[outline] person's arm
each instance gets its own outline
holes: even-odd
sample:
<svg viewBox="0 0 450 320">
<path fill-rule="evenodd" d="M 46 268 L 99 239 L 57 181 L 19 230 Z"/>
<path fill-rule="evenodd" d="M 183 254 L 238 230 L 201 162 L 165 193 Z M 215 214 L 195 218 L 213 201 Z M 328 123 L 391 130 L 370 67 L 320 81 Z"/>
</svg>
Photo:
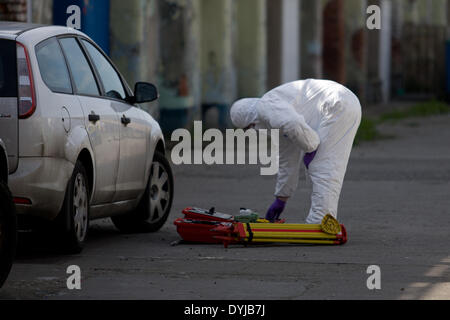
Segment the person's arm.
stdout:
<svg viewBox="0 0 450 320">
<path fill-rule="evenodd" d="M 281 135 L 286 137 L 296 144 L 306 153 L 310 153 L 316 151 L 320 143 L 319 135 L 307 124 L 303 116 L 297 113 L 291 105 L 277 96 L 268 95 L 264 98 L 264 103 L 258 104 L 258 112 L 269 125 L 270 128 L 275 129 L 279 129 Z"/>
<path fill-rule="evenodd" d="M 301 149 L 307 153 L 315 152 L 319 148 L 320 140 L 319 135 L 307 124 L 303 116 L 294 111 L 295 110 L 287 109 L 283 119 L 273 119 L 274 125 L 278 125 L 282 134 L 283 134 L 293 142 L 299 145 Z"/>
<path fill-rule="evenodd" d="M 298 187 L 301 162 L 303 153 L 300 147 L 288 138 L 283 136 L 280 137 L 279 158 L 279 168 L 276 185 L 275 196 L 276 197 L 285 202 L 292 196 Z"/>
<path fill-rule="evenodd" d="M 286 203 L 296 190 L 299 182 L 299 174 L 301 161 L 301 157 L 303 153 L 300 147 L 296 144 L 292 142 L 289 138 L 283 136 L 280 137 L 279 160 L 279 171 L 278 173 L 275 194 L 276 199 L 270 207 L 266 215 L 266 219 L 272 222 L 278 220 L 282 212 L 284 211 Z"/>
</svg>

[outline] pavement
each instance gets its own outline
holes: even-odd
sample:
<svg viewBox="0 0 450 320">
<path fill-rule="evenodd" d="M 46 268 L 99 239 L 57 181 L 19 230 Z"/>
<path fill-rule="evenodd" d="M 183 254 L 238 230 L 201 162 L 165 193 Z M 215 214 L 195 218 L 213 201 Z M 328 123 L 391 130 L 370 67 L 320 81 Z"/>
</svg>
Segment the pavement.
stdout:
<svg viewBox="0 0 450 320">
<path fill-rule="evenodd" d="M 0 299 L 166 299 L 210 300 L 336 299 L 450 299 L 450 119 L 450 115 L 424 119 L 411 119 L 381 125 L 380 131 L 395 138 L 364 143 L 353 150 L 340 202 L 339 220 L 346 225 L 350 240 L 345 246 L 331 247 L 288 245 L 230 246 L 227 250 L 220 245 L 170 245 L 179 239 L 173 223 L 185 206 L 214 207 L 223 212 L 235 214 L 240 207 L 247 207 L 264 213 L 272 201 L 275 177 L 260 177 L 258 166 L 174 166 L 176 187 L 174 205 L 167 224 L 157 234 L 121 235 L 108 219 L 92 222 L 87 248 L 81 254 L 72 256 L 61 255 L 52 248 L 52 239 L 43 239 L 33 234 L 22 234 L 19 254 L 6 285 L 0 291 Z M 303 175 L 299 189 L 287 208 L 284 218 L 293 223 L 304 221 L 310 205 L 309 196 L 311 187 Z M 67 269 L 72 264 L 81 268 L 81 290 L 69 290 L 66 285 Z M 379 266 L 381 271 L 381 290 L 369 290 L 367 268 L 372 265 Z"/>
</svg>

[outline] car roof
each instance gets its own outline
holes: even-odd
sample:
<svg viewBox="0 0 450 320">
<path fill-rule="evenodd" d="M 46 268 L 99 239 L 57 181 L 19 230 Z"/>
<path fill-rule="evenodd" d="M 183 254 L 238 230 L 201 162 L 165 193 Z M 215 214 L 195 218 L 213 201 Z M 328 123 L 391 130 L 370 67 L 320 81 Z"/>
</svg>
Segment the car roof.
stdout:
<svg viewBox="0 0 450 320">
<path fill-rule="evenodd" d="M 43 27 L 46 25 L 36 24 L 26 23 L 20 22 L 0 21 L 0 35 L 11 36 L 17 36 L 25 32 L 36 28 Z"/>
<path fill-rule="evenodd" d="M 75 29 L 64 26 L 51 25 L 37 24 L 18 22 L 0 21 L 0 39 L 4 39 L 20 41 L 25 44 L 29 44 L 34 45 L 39 42 L 48 38 L 55 36 L 68 34 L 81 35 L 85 37 L 91 39 L 87 35 Z"/>
</svg>

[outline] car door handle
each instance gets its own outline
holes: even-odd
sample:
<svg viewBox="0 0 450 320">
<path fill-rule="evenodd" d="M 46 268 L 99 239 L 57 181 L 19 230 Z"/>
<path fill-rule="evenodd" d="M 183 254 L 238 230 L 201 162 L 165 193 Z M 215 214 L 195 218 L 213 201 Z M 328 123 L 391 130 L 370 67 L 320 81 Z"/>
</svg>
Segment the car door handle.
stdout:
<svg viewBox="0 0 450 320">
<path fill-rule="evenodd" d="M 90 113 L 88 117 L 90 122 L 93 122 L 94 124 L 98 121 L 100 120 L 100 116 L 96 114 L 92 111 L 91 115 Z"/>
<path fill-rule="evenodd" d="M 121 119 L 121 123 L 125 126 L 126 126 L 131 123 L 131 119 L 126 117 L 124 114 L 123 117 Z"/>
</svg>

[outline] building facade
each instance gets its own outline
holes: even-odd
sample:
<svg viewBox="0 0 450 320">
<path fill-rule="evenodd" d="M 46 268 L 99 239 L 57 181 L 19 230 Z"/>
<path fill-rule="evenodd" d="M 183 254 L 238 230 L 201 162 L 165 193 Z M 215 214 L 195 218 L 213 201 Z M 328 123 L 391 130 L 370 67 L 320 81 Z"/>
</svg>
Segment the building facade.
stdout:
<svg viewBox="0 0 450 320">
<path fill-rule="evenodd" d="M 59 1 L 45 0 L 0 0 L 0 19 L 50 24 L 67 20 L 68 14 L 63 8 L 76 2 L 82 7 L 82 30 L 106 43 L 105 48 L 131 85 L 138 81 L 148 81 L 158 84 L 161 96 L 159 103 L 147 106 L 150 112 L 159 118 L 164 129 L 168 132 L 179 127 L 188 127 L 194 119 L 206 118 L 209 126 L 229 128 L 228 110 L 234 100 L 244 97 L 259 97 L 269 90 L 283 83 L 303 78 L 321 78 L 335 80 L 347 86 L 356 93 L 364 104 L 386 102 L 393 98 L 404 97 L 412 94 L 439 95 L 445 88 L 445 52 L 448 0 L 202 0 L 101 0 Z M 381 29 L 367 29 L 368 7 L 374 5 L 380 8 Z"/>
</svg>

